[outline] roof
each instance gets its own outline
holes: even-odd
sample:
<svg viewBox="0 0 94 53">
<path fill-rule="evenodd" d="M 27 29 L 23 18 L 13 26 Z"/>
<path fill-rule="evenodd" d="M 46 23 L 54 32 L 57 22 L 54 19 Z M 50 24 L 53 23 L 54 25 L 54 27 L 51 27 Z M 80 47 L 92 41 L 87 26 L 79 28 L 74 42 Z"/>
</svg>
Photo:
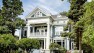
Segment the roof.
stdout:
<svg viewBox="0 0 94 53">
<path fill-rule="evenodd" d="M 29 13 L 26 17 L 27 18 L 33 14 L 34 12 L 35 14 L 35 11 L 39 10 L 46 14 L 47 16 L 51 16 L 51 13 L 47 10 L 44 8 L 40 7 L 36 7 L 34 10 Z"/>
<path fill-rule="evenodd" d="M 58 20 L 67 19 L 69 18 L 65 16 L 61 16 L 60 14 L 56 15 L 51 15 L 51 16 L 54 20 Z"/>
</svg>

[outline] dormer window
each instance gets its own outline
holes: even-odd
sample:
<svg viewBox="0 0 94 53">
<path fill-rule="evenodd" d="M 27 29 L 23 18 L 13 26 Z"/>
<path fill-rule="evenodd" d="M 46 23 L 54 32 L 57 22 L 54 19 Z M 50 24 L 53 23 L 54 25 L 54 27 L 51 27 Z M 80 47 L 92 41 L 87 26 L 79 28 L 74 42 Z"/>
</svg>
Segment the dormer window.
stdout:
<svg viewBox="0 0 94 53">
<path fill-rule="evenodd" d="M 47 16 L 45 14 L 39 11 L 35 12 L 37 13 L 32 14 L 31 18 L 32 17 L 37 18 L 38 17 Z"/>
<path fill-rule="evenodd" d="M 46 15 L 42 13 L 42 16 L 46 16 Z"/>
<path fill-rule="evenodd" d="M 33 17 L 34 17 L 34 15 L 30 16 Z"/>
</svg>

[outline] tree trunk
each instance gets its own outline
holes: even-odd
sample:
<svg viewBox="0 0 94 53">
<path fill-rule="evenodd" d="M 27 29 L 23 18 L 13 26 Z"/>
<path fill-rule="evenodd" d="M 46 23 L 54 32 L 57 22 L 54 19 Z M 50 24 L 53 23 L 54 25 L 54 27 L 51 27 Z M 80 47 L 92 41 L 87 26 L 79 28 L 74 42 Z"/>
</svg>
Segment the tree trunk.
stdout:
<svg viewBox="0 0 94 53">
<path fill-rule="evenodd" d="M 81 49 L 82 47 L 82 35 L 80 31 L 79 40 L 79 53 L 83 53 L 82 52 L 81 50 L 83 49 Z"/>
<path fill-rule="evenodd" d="M 14 37 L 15 33 L 15 29 L 12 29 L 12 34 Z"/>
<path fill-rule="evenodd" d="M 77 33 L 76 43 L 76 47 L 78 48 L 75 49 L 79 50 L 79 33 Z"/>
</svg>

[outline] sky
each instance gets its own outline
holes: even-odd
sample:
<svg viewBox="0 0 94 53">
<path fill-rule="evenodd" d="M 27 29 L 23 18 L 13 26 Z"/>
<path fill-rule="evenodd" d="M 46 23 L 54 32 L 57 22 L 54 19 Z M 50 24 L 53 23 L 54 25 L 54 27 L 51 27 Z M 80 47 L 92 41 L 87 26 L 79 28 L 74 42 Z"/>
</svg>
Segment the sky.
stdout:
<svg viewBox="0 0 94 53">
<path fill-rule="evenodd" d="M 47 9 L 50 13 L 54 14 L 58 14 L 59 12 L 68 11 L 70 6 L 70 5 L 67 1 L 67 0 L 62 1 L 60 0 L 21 0 L 23 3 L 23 7 L 24 11 L 23 15 L 21 15 L 22 18 L 26 18 L 25 17 L 28 13 L 32 12 L 33 9 L 37 7 L 41 7 Z"/>
</svg>

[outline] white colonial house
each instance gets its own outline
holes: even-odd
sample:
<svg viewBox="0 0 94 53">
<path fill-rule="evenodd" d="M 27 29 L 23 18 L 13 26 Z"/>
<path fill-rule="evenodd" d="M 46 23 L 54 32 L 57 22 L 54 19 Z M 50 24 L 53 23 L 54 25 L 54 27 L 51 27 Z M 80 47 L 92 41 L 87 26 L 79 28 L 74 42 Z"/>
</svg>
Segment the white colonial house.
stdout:
<svg viewBox="0 0 94 53">
<path fill-rule="evenodd" d="M 59 44 L 68 50 L 73 50 L 73 42 L 74 41 L 70 40 L 70 38 L 66 37 L 61 37 L 61 35 L 63 32 L 67 32 L 69 31 L 64 31 L 63 29 L 65 25 L 66 27 L 68 20 L 69 19 L 65 16 L 61 16 L 60 14 L 56 15 L 51 15 L 53 14 L 49 13 L 50 12 L 40 7 L 38 7 L 36 8 L 26 16 L 26 29 L 25 27 L 23 37 L 32 38 L 36 38 L 40 40 L 41 46 L 41 52 L 48 53 L 49 53 L 49 45 L 52 43 L 58 43 Z M 21 35 L 20 37 L 22 37 Z"/>
</svg>

